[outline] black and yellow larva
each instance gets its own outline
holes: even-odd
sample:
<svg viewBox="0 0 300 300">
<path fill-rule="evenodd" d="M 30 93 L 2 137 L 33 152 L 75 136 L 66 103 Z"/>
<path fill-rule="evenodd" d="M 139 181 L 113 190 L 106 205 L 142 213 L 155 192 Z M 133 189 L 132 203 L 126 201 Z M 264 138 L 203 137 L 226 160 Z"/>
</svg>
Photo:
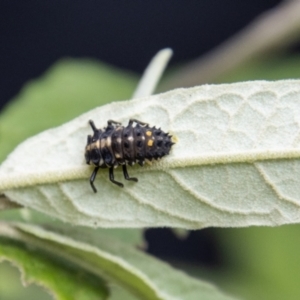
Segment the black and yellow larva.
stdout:
<svg viewBox="0 0 300 300">
<path fill-rule="evenodd" d="M 134 119 L 130 119 L 128 124 L 125 128 L 121 123 L 111 120 L 107 120 L 107 127 L 98 130 L 91 119 L 89 122 L 94 134 L 87 137 L 87 144 L 85 150 L 85 155 L 86 163 L 95 166 L 95 168 L 90 178 L 90 183 L 92 188 L 95 193 L 97 192 L 94 183 L 99 168 L 109 168 L 109 177 L 110 181 L 122 188 L 123 184 L 114 180 L 114 175 L 113 170 L 120 165 L 122 166 L 125 179 L 137 182 L 138 178 L 129 177 L 127 170 L 126 165 L 133 165 L 138 162 L 142 167 L 146 159 L 150 161 L 153 159 L 158 159 L 169 154 L 171 148 L 174 143 L 171 141 L 172 136 L 155 127 L 151 127 L 146 123 Z M 132 126 L 135 121 L 136 126 Z"/>
</svg>

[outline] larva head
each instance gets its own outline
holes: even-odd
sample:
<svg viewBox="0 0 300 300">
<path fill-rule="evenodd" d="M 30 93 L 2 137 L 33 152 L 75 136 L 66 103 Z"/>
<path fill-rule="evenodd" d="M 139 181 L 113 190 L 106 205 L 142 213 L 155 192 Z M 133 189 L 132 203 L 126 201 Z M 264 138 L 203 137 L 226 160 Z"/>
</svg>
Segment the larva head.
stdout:
<svg viewBox="0 0 300 300">
<path fill-rule="evenodd" d="M 95 131 L 93 136 L 89 135 L 88 134 L 87 140 L 87 144 L 85 148 L 85 159 L 87 164 L 95 164 L 97 167 L 102 159 L 100 149 L 100 140 L 99 138 L 101 134 L 101 130 L 97 131 L 99 130 Z"/>
</svg>

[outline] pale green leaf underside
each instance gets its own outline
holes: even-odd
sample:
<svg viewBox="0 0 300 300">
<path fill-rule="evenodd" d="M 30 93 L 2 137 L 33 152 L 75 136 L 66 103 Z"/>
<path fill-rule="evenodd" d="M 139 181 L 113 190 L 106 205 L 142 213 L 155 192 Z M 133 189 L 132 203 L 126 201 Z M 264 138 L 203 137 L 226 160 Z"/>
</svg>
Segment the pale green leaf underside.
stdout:
<svg viewBox="0 0 300 300">
<path fill-rule="evenodd" d="M 93 226 L 116 227 L 165 226 L 192 228 L 217 226 L 277 225 L 287 223 L 296 223 L 300 220 L 300 81 L 295 80 L 272 82 L 259 81 L 220 85 L 208 85 L 187 89 L 179 89 L 155 96 L 123 102 L 113 103 L 93 110 L 60 127 L 46 131 L 24 142 L 7 159 L 0 168 L 0 188 L 11 199 L 17 202 L 72 223 Z M 95 183 L 99 193 L 93 194 L 88 180 L 93 168 L 85 165 L 83 156 L 86 136 L 92 132 L 86 122 L 92 118 L 98 127 L 104 127 L 108 119 L 118 120 L 126 124 L 129 118 L 136 118 L 157 126 L 175 135 L 177 142 L 173 147 L 170 155 L 159 162 L 143 168 L 135 167 L 129 170 L 129 174 L 139 178 L 139 183 L 125 182 L 124 190 L 109 182 L 107 170 L 100 171 Z M 123 176 L 119 168 L 115 173 L 116 179 L 121 181 Z"/>
<path fill-rule="evenodd" d="M 33 246 L 40 250 L 46 251 L 62 257 L 73 264 L 79 269 L 87 271 L 106 279 L 111 283 L 119 285 L 134 294 L 140 299 L 159 300 L 196 300 L 200 299 L 207 300 L 228 300 L 234 299 L 223 294 L 211 285 L 192 278 L 179 271 L 174 270 L 168 265 L 142 253 L 116 240 L 111 239 L 104 235 L 98 235 L 97 240 L 91 240 L 86 235 L 79 231 L 67 231 L 63 233 L 62 230 L 53 229 L 50 231 L 38 226 L 22 224 L 1 224 L 0 230 L 0 234 L 16 240 L 20 240 Z"/>
</svg>

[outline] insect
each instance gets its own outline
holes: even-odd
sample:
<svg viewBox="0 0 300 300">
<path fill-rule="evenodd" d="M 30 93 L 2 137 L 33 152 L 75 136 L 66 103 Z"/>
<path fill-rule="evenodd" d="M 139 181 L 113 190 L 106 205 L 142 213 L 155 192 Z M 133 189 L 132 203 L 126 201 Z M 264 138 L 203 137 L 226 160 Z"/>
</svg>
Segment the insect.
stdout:
<svg viewBox="0 0 300 300">
<path fill-rule="evenodd" d="M 129 177 L 127 170 L 127 164 L 131 166 L 138 162 L 142 167 L 146 159 L 150 161 L 153 159 L 158 159 L 168 154 L 169 154 L 171 148 L 174 143 L 171 141 L 172 136 L 155 127 L 151 127 L 146 123 L 131 118 L 127 126 L 123 126 L 118 122 L 109 119 L 106 127 L 102 129 L 97 129 L 93 121 L 91 119 L 89 123 L 93 131 L 93 136 L 88 135 L 87 140 L 87 144 L 85 150 L 85 155 L 86 163 L 95 166 L 95 168 L 90 177 L 90 184 L 94 192 L 97 192 L 94 183 L 99 168 L 109 168 L 109 180 L 120 187 L 125 186 L 120 182 L 116 181 L 114 178 L 114 169 L 120 165 L 122 165 L 124 177 L 127 180 L 138 182 L 138 179 L 133 177 Z M 132 123 L 136 123 L 135 127 Z"/>
</svg>

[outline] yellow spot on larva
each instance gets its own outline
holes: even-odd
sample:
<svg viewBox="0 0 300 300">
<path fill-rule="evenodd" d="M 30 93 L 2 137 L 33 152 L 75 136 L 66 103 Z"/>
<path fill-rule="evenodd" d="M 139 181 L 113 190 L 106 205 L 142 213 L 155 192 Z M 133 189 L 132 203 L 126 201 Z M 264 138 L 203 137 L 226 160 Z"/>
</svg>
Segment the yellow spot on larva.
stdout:
<svg viewBox="0 0 300 300">
<path fill-rule="evenodd" d="M 150 131 L 146 131 L 146 135 L 150 137 L 152 134 L 152 132 Z"/>
<path fill-rule="evenodd" d="M 153 140 L 149 140 L 147 144 L 149 147 L 153 146 Z"/>
</svg>

